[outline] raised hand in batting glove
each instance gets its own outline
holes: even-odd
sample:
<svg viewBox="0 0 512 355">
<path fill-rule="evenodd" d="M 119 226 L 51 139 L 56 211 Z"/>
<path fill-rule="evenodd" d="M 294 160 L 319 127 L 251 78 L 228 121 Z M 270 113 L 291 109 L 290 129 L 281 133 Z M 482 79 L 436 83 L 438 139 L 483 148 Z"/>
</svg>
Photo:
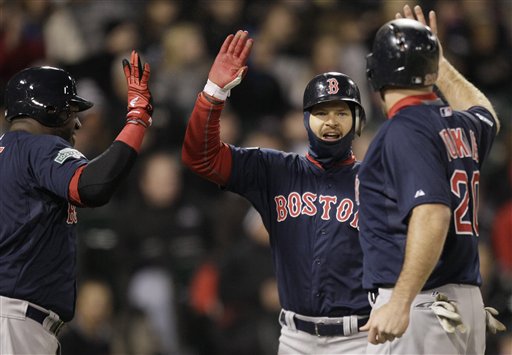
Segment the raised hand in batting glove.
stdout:
<svg viewBox="0 0 512 355">
<path fill-rule="evenodd" d="M 495 318 L 499 313 L 495 308 L 491 307 L 485 307 L 484 309 L 486 313 L 486 329 L 493 334 L 496 334 L 497 332 L 501 332 L 506 330 L 506 326 Z"/>
<path fill-rule="evenodd" d="M 240 30 L 235 35 L 231 34 L 225 40 L 210 70 L 207 83 L 204 89 L 205 93 L 217 99 L 224 101 L 230 94 L 231 89 L 240 83 L 248 68 L 246 64 L 254 41 L 248 37 L 248 32 Z"/>
<path fill-rule="evenodd" d="M 128 89 L 128 110 L 126 118 L 127 119 L 127 123 L 143 125 L 145 127 L 149 127 L 152 122 L 151 116 L 153 112 L 152 99 L 148 86 L 148 82 L 150 75 L 150 67 L 148 63 L 145 63 L 143 67 L 138 54 L 134 49 L 131 53 L 130 63 L 126 58 L 122 61 L 124 73 L 127 81 Z"/>
<path fill-rule="evenodd" d="M 457 328 L 461 333 L 466 333 L 466 328 L 458 311 L 456 304 L 452 301 L 450 301 L 446 295 L 439 293 L 436 296 L 435 300 L 430 307 L 435 314 L 444 330 L 449 333 L 454 333 Z"/>
</svg>

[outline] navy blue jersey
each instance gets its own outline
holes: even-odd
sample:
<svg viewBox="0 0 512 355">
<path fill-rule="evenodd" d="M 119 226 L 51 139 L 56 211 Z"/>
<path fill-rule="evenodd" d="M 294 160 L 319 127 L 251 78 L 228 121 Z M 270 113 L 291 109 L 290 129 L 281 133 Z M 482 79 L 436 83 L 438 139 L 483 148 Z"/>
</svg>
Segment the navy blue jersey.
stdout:
<svg viewBox="0 0 512 355">
<path fill-rule="evenodd" d="M 441 258 L 423 288 L 429 289 L 448 283 L 481 285 L 477 245 L 478 239 L 478 196 L 480 169 L 490 150 L 496 131 L 495 121 L 490 112 L 481 107 L 474 107 L 464 112 L 453 111 L 439 99 L 428 103 L 403 107 L 393 118 L 384 123 L 370 145 L 358 175 L 358 180 L 361 244 L 365 255 L 363 285 L 367 289 L 394 285 L 400 273 L 404 259 L 408 219 L 414 207 L 425 203 L 438 203 L 448 205 L 452 211 L 452 220 Z"/>
<path fill-rule="evenodd" d="M 87 162 L 86 158 L 61 138 L 53 135 L 33 135 L 22 130 L 5 133 L 0 139 L 0 295 L 29 301 L 56 312 L 65 321 L 71 320 L 74 312 L 75 294 L 75 269 L 76 239 L 74 226 L 77 221 L 76 208 L 68 203 L 68 191 L 69 183 L 76 169 Z"/>
<path fill-rule="evenodd" d="M 260 214 L 269 233 L 274 266 L 277 278 L 280 301 L 283 308 L 301 314 L 311 316 L 339 316 L 355 314 L 369 314 L 370 308 L 365 291 L 362 288 L 362 253 L 358 239 L 357 222 L 357 213 L 354 197 L 354 183 L 359 164 L 351 162 L 347 165 L 326 170 L 316 165 L 303 156 L 266 149 L 247 149 L 232 146 L 233 168 L 227 189 L 246 197 L 255 207 Z"/>
</svg>

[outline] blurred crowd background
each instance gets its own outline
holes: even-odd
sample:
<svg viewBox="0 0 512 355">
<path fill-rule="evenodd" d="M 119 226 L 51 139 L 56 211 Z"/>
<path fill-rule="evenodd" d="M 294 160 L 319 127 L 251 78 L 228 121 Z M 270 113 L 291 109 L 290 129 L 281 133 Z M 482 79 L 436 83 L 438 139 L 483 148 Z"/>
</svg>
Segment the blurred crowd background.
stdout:
<svg viewBox="0 0 512 355">
<path fill-rule="evenodd" d="M 307 142 L 302 113 L 302 95 L 306 84 L 314 75 L 328 71 L 341 71 L 351 76 L 360 87 L 369 122 L 362 136 L 354 141 L 355 156 L 362 161 L 368 145 L 384 117 L 375 94 L 370 91 L 365 76 L 365 58 L 376 30 L 403 8 L 405 1 L 349 0 L 300 0 L 278 1 L 220 0 L 53 0 L 0 0 L 0 86 L 2 93 L 9 78 L 24 67 L 39 65 L 61 66 L 78 79 L 78 93 L 96 104 L 81 116 L 83 127 L 78 133 L 76 147 L 91 160 L 108 147 L 126 121 L 126 85 L 121 62 L 135 48 L 151 66 L 150 86 L 154 99 L 153 125 L 148 131 L 140 157 L 128 180 L 120 187 L 110 204 L 98 209 L 79 209 L 79 277 L 76 316 L 61 335 L 63 354 L 161 354 L 276 354 L 279 333 L 278 314 L 280 309 L 268 244 L 268 235 L 258 215 L 245 200 L 193 175 L 181 166 L 180 153 L 185 127 L 198 93 L 203 89 L 211 64 L 226 35 L 245 28 L 255 40 L 246 78 L 233 92 L 222 115 L 221 132 L 223 141 L 242 146 L 260 146 L 304 153 Z M 503 126 L 482 172 L 480 206 L 481 269 L 484 281 L 482 289 L 486 304 L 498 309 L 509 330 L 506 334 L 488 336 L 487 354 L 512 354 L 512 0 L 444 0 L 419 2 L 425 10 L 436 9 L 444 52 L 457 68 L 492 100 Z M 2 118 L 0 134 L 8 128 Z"/>
</svg>

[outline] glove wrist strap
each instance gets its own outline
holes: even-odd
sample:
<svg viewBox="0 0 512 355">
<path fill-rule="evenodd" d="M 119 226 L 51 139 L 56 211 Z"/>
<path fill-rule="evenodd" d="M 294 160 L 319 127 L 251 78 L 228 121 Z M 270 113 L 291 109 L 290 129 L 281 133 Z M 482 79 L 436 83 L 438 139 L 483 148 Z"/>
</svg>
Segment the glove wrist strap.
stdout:
<svg viewBox="0 0 512 355">
<path fill-rule="evenodd" d="M 128 112 L 126 116 L 126 122 L 132 124 L 138 124 L 142 125 L 147 128 L 147 127 L 151 126 L 152 122 L 152 118 L 150 114 L 144 110 L 140 110 L 134 109 Z"/>
<path fill-rule="evenodd" d="M 221 88 L 216 84 L 208 79 L 206 84 L 203 90 L 205 93 L 217 99 L 225 101 L 230 94 L 230 90 L 228 88 L 228 90 Z"/>
</svg>

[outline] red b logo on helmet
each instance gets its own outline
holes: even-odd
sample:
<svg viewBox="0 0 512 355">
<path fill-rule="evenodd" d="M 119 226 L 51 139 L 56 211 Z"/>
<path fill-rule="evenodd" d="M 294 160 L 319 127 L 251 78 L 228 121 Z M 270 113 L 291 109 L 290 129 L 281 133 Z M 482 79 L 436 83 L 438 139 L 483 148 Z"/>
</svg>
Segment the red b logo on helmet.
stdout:
<svg viewBox="0 0 512 355">
<path fill-rule="evenodd" d="M 333 78 L 328 78 L 327 81 L 329 85 L 327 91 L 328 94 L 334 94 L 338 93 L 339 89 L 339 85 L 337 79 Z"/>
</svg>

